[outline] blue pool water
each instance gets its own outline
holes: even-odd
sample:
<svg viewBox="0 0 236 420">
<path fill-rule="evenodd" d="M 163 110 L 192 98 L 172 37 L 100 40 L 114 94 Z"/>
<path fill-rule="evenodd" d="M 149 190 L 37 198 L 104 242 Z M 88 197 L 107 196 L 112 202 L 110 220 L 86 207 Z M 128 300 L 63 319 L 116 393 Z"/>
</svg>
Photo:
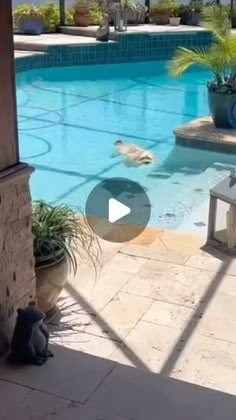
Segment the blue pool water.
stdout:
<svg viewBox="0 0 236 420">
<path fill-rule="evenodd" d="M 210 76 L 208 72 L 194 69 L 186 74 L 178 81 L 167 75 L 165 62 L 147 62 L 142 63 L 42 69 L 17 74 L 17 89 L 18 119 L 21 159 L 30 163 L 36 168 L 31 180 L 31 188 L 33 199 L 42 198 L 53 203 L 68 203 L 84 208 L 87 197 L 93 187 L 102 180 L 112 177 L 126 177 L 138 182 L 147 190 L 152 206 L 151 225 L 174 229 L 178 227 L 189 214 L 207 198 L 209 189 L 228 173 L 228 166 L 236 164 L 235 156 L 194 149 L 188 149 L 174 145 L 173 129 L 197 117 L 207 115 L 208 111 L 205 84 Z M 113 143 L 119 138 L 151 150 L 159 157 L 156 165 L 135 168 L 126 168 L 121 158 L 112 159 Z"/>
</svg>

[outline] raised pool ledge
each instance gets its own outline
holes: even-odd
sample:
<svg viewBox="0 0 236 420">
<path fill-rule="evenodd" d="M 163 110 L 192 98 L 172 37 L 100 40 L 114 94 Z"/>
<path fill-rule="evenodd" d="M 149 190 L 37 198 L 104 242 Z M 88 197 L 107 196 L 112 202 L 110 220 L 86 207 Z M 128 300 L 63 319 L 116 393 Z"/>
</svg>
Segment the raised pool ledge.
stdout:
<svg viewBox="0 0 236 420">
<path fill-rule="evenodd" d="M 208 116 L 208 117 L 199 118 L 192 121 L 186 124 L 175 129 L 174 132 L 176 144 L 181 146 L 199 148 L 204 149 L 208 149 L 220 152 L 227 153 L 236 153 L 236 129 L 222 129 L 216 128 L 213 123 L 212 118 Z"/>
<path fill-rule="evenodd" d="M 59 33 L 55 34 L 44 34 L 37 36 L 15 35 L 14 38 L 15 49 L 34 52 L 40 52 L 45 54 L 20 57 L 16 58 L 16 72 L 46 67 L 76 66 L 104 64 L 111 64 L 148 61 L 167 60 L 172 57 L 177 47 L 198 48 L 210 46 L 212 42 L 212 37 L 211 33 L 203 30 L 189 30 L 186 34 L 186 29 L 182 32 L 169 28 L 169 32 L 149 33 L 143 33 L 129 32 L 118 37 L 116 41 L 102 42 L 98 42 L 95 38 L 91 38 L 87 36 L 71 35 Z"/>
</svg>

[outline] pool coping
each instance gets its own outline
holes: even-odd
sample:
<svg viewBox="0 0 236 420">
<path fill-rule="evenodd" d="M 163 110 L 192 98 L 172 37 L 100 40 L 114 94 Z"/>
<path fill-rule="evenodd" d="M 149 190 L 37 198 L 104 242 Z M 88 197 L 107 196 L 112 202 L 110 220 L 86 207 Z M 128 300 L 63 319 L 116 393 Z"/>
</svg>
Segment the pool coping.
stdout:
<svg viewBox="0 0 236 420">
<path fill-rule="evenodd" d="M 127 31 L 121 32 L 115 31 L 111 25 L 110 29 L 109 40 L 116 40 L 120 37 L 126 36 L 141 35 L 146 35 L 155 36 L 173 34 L 186 34 L 202 32 L 208 32 L 207 29 L 200 26 L 180 25 L 176 26 L 170 25 L 143 24 L 137 25 L 128 25 Z M 98 26 L 81 27 L 75 26 L 60 26 L 59 29 L 60 33 L 85 37 L 92 37 L 96 38 L 96 33 Z"/>
<path fill-rule="evenodd" d="M 19 72 L 37 68 L 105 64 L 111 64 L 135 62 L 156 61 L 168 60 L 172 57 L 177 47 L 182 46 L 188 48 L 198 48 L 212 44 L 212 34 L 208 31 L 201 30 L 195 31 L 189 30 L 188 33 L 179 31 L 175 33 L 171 30 L 168 34 L 160 32 L 154 34 L 141 32 L 132 34 L 132 36 L 128 33 L 118 37 L 116 41 L 100 42 L 93 38 L 68 35 L 59 33 L 55 34 L 44 34 L 37 36 L 15 35 L 15 48 L 22 51 L 40 52 L 44 54 L 38 56 L 31 54 L 31 57 L 17 55 L 16 59 L 16 71 Z"/>
<path fill-rule="evenodd" d="M 173 132 L 175 136 L 175 140 L 176 144 L 181 146 L 190 147 L 213 150 L 220 152 L 229 153 L 236 152 L 236 129 L 222 129 L 216 128 L 210 116 L 195 119 L 181 126 L 176 128 Z"/>
</svg>

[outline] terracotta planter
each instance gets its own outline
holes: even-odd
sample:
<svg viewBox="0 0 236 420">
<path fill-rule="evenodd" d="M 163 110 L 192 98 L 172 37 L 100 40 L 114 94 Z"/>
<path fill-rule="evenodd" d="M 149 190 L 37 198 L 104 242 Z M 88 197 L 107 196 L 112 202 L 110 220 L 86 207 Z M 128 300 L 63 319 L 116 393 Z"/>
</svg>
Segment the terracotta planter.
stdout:
<svg viewBox="0 0 236 420">
<path fill-rule="evenodd" d="M 169 20 L 169 25 L 172 26 L 179 26 L 180 24 L 180 22 L 181 18 L 179 17 L 170 17 Z"/>
<path fill-rule="evenodd" d="M 48 314 L 54 310 L 56 306 L 58 298 L 64 287 L 67 279 L 68 269 L 68 262 L 64 252 L 60 250 L 57 254 L 56 259 L 51 257 L 52 256 L 46 257 L 36 258 L 36 265 L 35 269 L 36 275 L 36 294 L 37 304 L 40 309 L 47 314 Z"/>
<path fill-rule="evenodd" d="M 169 22 L 169 12 L 165 11 L 167 12 L 157 13 L 156 14 L 152 16 L 152 21 L 158 25 L 167 25 Z"/>
<path fill-rule="evenodd" d="M 223 93 L 213 92 L 208 89 L 208 101 L 211 114 L 214 123 L 217 128 L 221 128 L 236 129 L 236 94 Z"/>
<path fill-rule="evenodd" d="M 75 25 L 81 27 L 87 27 L 89 26 L 91 22 L 90 15 L 88 11 L 75 11 L 73 16 L 74 22 Z"/>
</svg>

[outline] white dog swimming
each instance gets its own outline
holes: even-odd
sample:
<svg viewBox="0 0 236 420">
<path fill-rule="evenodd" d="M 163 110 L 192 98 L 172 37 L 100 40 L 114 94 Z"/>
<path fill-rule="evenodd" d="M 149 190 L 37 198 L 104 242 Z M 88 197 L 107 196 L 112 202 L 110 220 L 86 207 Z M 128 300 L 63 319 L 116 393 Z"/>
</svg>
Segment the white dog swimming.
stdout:
<svg viewBox="0 0 236 420">
<path fill-rule="evenodd" d="M 112 157 L 116 157 L 120 155 L 124 156 L 124 162 L 128 167 L 135 166 L 145 165 L 154 163 L 156 160 L 156 158 L 154 154 L 133 144 L 124 143 L 122 140 L 117 140 L 114 144 L 116 148 L 114 152 L 112 153 Z"/>
</svg>

